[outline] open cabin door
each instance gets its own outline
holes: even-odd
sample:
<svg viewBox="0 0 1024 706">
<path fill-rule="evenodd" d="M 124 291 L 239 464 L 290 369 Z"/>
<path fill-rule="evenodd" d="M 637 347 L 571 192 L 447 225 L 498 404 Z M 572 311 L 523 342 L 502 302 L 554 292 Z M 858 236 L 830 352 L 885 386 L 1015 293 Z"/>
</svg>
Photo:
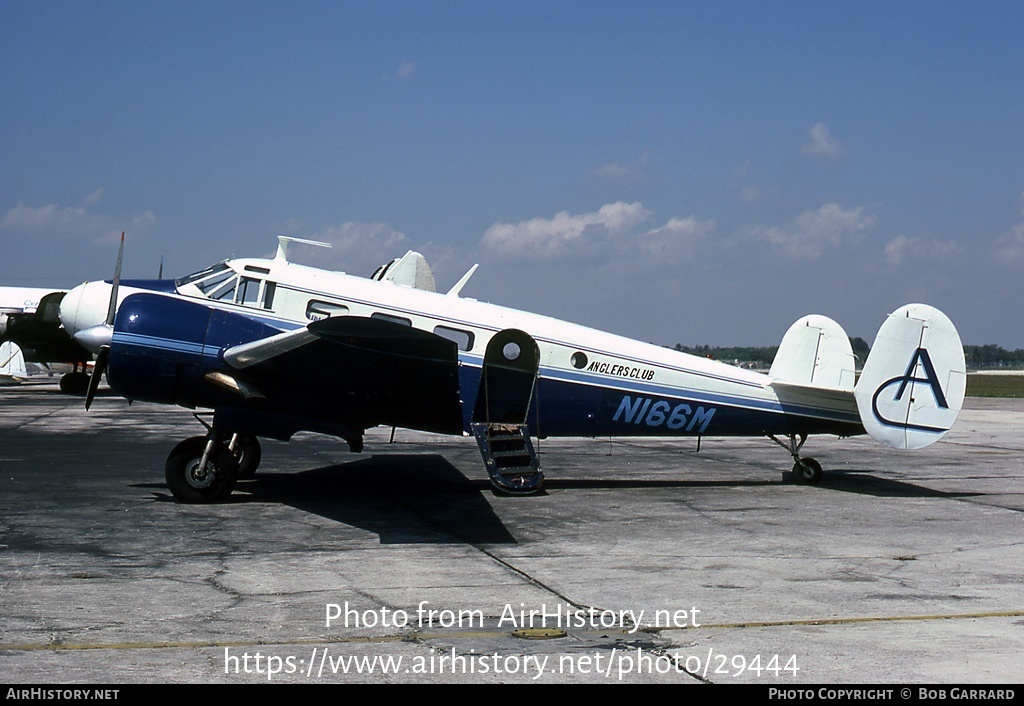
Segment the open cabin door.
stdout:
<svg viewBox="0 0 1024 706">
<path fill-rule="evenodd" d="M 492 337 L 486 348 L 479 390 L 471 426 L 492 483 L 500 491 L 519 494 L 536 492 L 544 481 L 538 458 L 530 439 L 527 419 L 538 379 L 540 352 L 537 343 L 528 333 L 514 329 L 505 329 Z"/>
</svg>

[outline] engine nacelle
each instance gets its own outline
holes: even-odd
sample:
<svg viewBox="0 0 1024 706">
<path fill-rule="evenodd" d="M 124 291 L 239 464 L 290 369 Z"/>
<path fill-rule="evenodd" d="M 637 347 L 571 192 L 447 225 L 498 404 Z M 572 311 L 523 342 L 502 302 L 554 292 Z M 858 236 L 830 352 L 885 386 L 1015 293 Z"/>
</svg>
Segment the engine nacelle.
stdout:
<svg viewBox="0 0 1024 706">
<path fill-rule="evenodd" d="M 204 375 L 223 366 L 222 353 L 224 349 L 256 337 L 273 335 L 280 330 L 244 316 L 180 298 L 142 293 L 130 296 L 121 303 L 115 319 L 107 376 L 111 389 L 128 399 L 180 405 L 188 408 L 211 407 L 231 399 L 230 392 L 204 381 Z"/>
</svg>

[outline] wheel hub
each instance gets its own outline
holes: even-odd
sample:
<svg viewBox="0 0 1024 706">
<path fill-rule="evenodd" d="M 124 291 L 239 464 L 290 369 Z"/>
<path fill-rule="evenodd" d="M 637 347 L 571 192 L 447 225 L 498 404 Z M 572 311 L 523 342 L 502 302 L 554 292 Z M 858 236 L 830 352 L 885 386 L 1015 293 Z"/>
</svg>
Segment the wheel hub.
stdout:
<svg viewBox="0 0 1024 706">
<path fill-rule="evenodd" d="M 214 483 L 215 474 L 209 470 L 200 467 L 201 458 L 190 461 L 186 469 L 185 477 L 190 486 L 197 489 L 204 489 L 209 487 Z"/>
</svg>

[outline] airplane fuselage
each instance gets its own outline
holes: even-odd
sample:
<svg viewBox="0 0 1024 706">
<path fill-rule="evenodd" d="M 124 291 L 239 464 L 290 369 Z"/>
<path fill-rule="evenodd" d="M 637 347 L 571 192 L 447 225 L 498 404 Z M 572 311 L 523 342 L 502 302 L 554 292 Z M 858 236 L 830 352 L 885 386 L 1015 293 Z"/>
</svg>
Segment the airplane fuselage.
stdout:
<svg viewBox="0 0 1024 706">
<path fill-rule="evenodd" d="M 234 260 L 228 269 L 208 275 L 217 282 L 207 287 L 201 279 L 179 283 L 178 294 L 147 295 L 147 305 L 132 313 L 131 298 L 147 291 L 123 286 L 108 377 L 112 387 L 127 398 L 210 408 L 235 406 L 238 399 L 202 381 L 207 373 L 224 368 L 223 353 L 230 347 L 305 326 L 313 321 L 340 316 L 379 319 L 425 331 L 454 342 L 458 349 L 458 391 L 462 421 L 457 430 L 450 422 L 419 425 L 435 431 L 468 433 L 476 410 L 487 345 L 497 333 L 511 329 L 526 332 L 538 346 L 539 364 L 527 422 L 535 436 L 714 436 L 834 433 L 842 436 L 863 433 L 855 405 L 844 408 L 780 400 L 766 375 L 536 314 L 482 302 L 274 260 Z M 261 435 L 286 437 L 298 429 L 313 426 L 325 410 L 304 410 L 300 400 L 284 415 L 310 420 L 286 423 L 277 435 L 260 428 Z M 133 334 L 130 316 L 149 316 L 144 337 Z M 359 424 L 392 424 L 396 420 L 365 418 Z M 152 303 L 163 298 L 168 309 L 158 314 Z"/>
</svg>

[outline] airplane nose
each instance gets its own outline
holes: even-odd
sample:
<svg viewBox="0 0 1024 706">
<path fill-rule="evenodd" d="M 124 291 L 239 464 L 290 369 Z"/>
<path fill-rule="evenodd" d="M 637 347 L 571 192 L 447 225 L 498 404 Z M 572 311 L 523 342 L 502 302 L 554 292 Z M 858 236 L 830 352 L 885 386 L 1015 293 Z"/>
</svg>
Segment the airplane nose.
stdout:
<svg viewBox="0 0 1024 706">
<path fill-rule="evenodd" d="M 111 285 L 102 281 L 85 282 L 74 288 L 65 295 L 60 306 L 60 321 L 70 336 L 105 322 L 110 299 Z"/>
</svg>

